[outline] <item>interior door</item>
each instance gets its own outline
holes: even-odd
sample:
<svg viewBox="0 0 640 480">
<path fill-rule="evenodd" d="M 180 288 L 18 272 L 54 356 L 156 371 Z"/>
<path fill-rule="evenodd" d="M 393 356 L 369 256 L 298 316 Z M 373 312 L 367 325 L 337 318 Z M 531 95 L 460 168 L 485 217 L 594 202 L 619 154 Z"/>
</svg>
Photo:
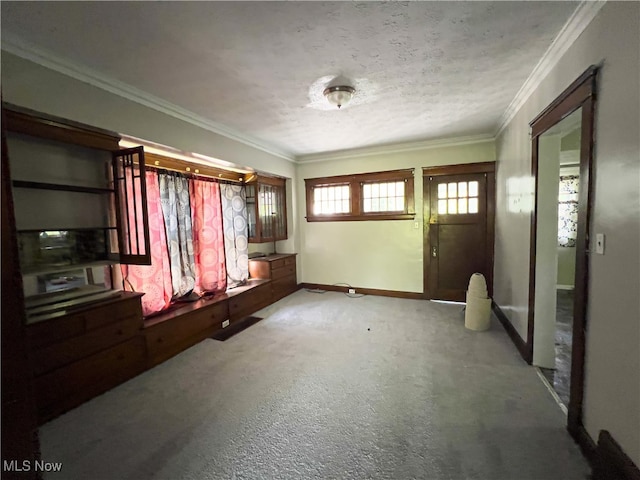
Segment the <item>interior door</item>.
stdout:
<svg viewBox="0 0 640 480">
<path fill-rule="evenodd" d="M 467 287 L 472 273 L 482 273 L 485 277 L 490 294 L 492 289 L 493 251 L 493 200 L 487 192 L 493 192 L 493 172 L 490 179 L 487 172 L 472 173 L 429 175 L 425 171 L 425 212 L 428 217 L 425 242 L 425 288 L 428 298 L 455 301 L 465 301 Z"/>
</svg>

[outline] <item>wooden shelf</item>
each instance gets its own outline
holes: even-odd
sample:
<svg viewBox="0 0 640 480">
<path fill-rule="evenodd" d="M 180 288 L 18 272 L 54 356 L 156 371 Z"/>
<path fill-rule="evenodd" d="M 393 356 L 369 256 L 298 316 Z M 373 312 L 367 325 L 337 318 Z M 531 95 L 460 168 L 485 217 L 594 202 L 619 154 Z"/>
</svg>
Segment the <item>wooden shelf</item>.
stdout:
<svg viewBox="0 0 640 480">
<path fill-rule="evenodd" d="M 74 185 L 67 185 L 50 183 L 18 180 L 13 180 L 12 185 L 17 188 L 43 189 L 48 190 L 65 191 L 81 193 L 99 194 L 112 193 L 115 191 L 109 188 L 93 187 Z"/>
</svg>

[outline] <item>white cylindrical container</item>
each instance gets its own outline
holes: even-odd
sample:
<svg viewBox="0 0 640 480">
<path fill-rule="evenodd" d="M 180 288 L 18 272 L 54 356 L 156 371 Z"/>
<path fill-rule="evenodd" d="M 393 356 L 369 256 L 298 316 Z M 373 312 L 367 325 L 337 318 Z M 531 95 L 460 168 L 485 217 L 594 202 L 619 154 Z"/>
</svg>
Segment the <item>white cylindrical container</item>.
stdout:
<svg viewBox="0 0 640 480">
<path fill-rule="evenodd" d="M 465 320 L 465 328 L 476 331 L 481 331 L 486 330 L 490 327 L 491 299 L 488 297 L 486 283 L 484 276 L 479 273 L 475 273 L 471 276 L 466 297 Z"/>
</svg>

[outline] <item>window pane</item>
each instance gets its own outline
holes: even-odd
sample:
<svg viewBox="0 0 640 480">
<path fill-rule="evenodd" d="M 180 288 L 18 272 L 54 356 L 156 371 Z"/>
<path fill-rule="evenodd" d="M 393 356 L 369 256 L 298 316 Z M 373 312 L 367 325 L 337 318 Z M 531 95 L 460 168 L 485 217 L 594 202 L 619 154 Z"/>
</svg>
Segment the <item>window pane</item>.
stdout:
<svg viewBox="0 0 640 480">
<path fill-rule="evenodd" d="M 441 199 L 446 198 L 447 196 L 447 188 L 446 184 L 442 183 L 440 184 L 438 184 L 438 198 Z"/>
<path fill-rule="evenodd" d="M 387 195 L 387 183 L 382 183 L 379 185 L 380 189 L 380 197 L 386 197 Z"/>
<path fill-rule="evenodd" d="M 469 186 L 468 190 L 469 190 L 468 196 L 471 197 L 477 197 L 478 195 L 478 182 L 476 181 L 471 181 L 473 182 L 469 182 Z"/>
<path fill-rule="evenodd" d="M 448 202 L 448 209 L 447 213 L 452 214 L 456 214 L 457 212 L 457 200 L 455 199 L 449 199 Z"/>
<path fill-rule="evenodd" d="M 371 198 L 371 184 L 364 184 L 363 187 L 363 197 L 366 198 Z"/>
<path fill-rule="evenodd" d="M 474 213 L 478 213 L 478 198 L 470 198 L 469 201 L 469 213 L 474 214 Z"/>
<path fill-rule="evenodd" d="M 438 214 L 446 214 L 447 212 L 447 201 L 443 199 L 444 200 L 438 200 Z"/>
<path fill-rule="evenodd" d="M 363 208 L 364 212 L 370 212 L 371 210 L 371 199 L 369 198 L 365 198 L 364 200 L 364 204 Z"/>
<path fill-rule="evenodd" d="M 449 183 L 448 186 L 448 196 L 449 198 L 453 198 L 457 197 L 457 184 L 455 183 Z"/>
<path fill-rule="evenodd" d="M 391 197 L 395 196 L 396 194 L 396 183 L 389 183 L 387 186 L 388 196 Z"/>
<path fill-rule="evenodd" d="M 458 199 L 458 213 L 462 214 L 466 214 L 467 212 L 467 199 L 465 198 L 462 198 Z"/>
<path fill-rule="evenodd" d="M 380 197 L 380 201 L 379 208 L 380 206 L 380 211 L 388 211 L 388 202 L 386 197 L 382 197 L 381 199 Z"/>
<path fill-rule="evenodd" d="M 396 182 L 396 195 L 404 198 L 405 190 L 404 192 L 405 182 Z"/>
<path fill-rule="evenodd" d="M 467 182 L 458 182 L 458 197 L 466 197 L 467 195 Z"/>
<path fill-rule="evenodd" d="M 379 195 L 379 184 L 375 183 L 376 184 L 372 184 L 372 197 L 378 197 Z"/>
<path fill-rule="evenodd" d="M 326 187 L 316 187 L 314 190 L 314 214 L 318 215 L 340 213 L 349 213 L 350 209 L 348 198 L 349 196 L 349 186 L 328 186 Z M 265 205 L 267 205 L 270 200 L 265 196 Z"/>
<path fill-rule="evenodd" d="M 374 198 L 373 200 L 372 198 L 372 210 L 370 211 L 379 211 L 379 200 L 378 198 Z"/>
</svg>

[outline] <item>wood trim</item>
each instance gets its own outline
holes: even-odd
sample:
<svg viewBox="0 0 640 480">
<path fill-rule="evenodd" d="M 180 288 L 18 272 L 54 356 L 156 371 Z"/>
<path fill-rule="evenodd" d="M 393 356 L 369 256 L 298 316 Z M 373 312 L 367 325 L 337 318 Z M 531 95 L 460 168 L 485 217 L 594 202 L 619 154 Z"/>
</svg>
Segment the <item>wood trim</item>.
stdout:
<svg viewBox="0 0 640 480">
<path fill-rule="evenodd" d="M 100 129 L 69 120 L 16 106 L 3 102 L 2 107 L 5 114 L 5 127 L 7 131 L 24 134 L 87 147 L 111 151 L 119 149 L 120 136 L 116 133 Z"/>
<path fill-rule="evenodd" d="M 405 169 L 380 172 L 305 179 L 306 201 L 306 221 L 313 222 L 351 221 L 376 220 L 413 220 L 415 216 L 415 200 L 414 169 Z M 362 208 L 363 186 L 368 183 L 380 183 L 405 180 L 405 210 L 401 212 L 379 212 L 363 213 Z M 314 215 L 313 210 L 313 188 L 318 187 L 340 186 L 347 184 L 350 188 L 350 212 L 346 213 L 326 215 Z"/>
<path fill-rule="evenodd" d="M 582 422 L 582 411 L 584 391 L 584 367 L 586 340 L 586 329 L 588 278 L 589 231 L 592 202 L 592 179 L 590 174 L 593 162 L 593 146 L 597 74 L 600 68 L 592 65 L 530 123 L 532 130 L 531 148 L 532 156 L 532 176 L 536 179 L 534 206 L 531 218 L 531 234 L 529 265 L 529 285 L 527 350 L 529 358 L 533 358 L 533 343 L 535 328 L 535 281 L 537 225 L 538 183 L 538 138 L 549 128 L 579 108 L 582 108 L 580 167 L 580 182 L 578 210 L 578 227 L 576 247 L 575 296 L 574 300 L 570 394 L 567 419 L 569 432 L 579 432 Z"/>
<path fill-rule="evenodd" d="M 313 178 L 304 180 L 307 186 L 328 186 L 342 184 L 349 184 L 353 182 L 370 182 L 398 180 L 414 177 L 414 169 L 405 169 L 403 170 L 397 170 L 357 174 L 334 176 Z"/>
<path fill-rule="evenodd" d="M 357 294 L 383 296 L 389 297 L 411 299 L 423 300 L 424 298 L 423 294 L 419 293 L 402 291 L 389 290 L 366 288 L 344 286 L 342 285 L 331 285 L 311 283 L 301 283 L 299 288 L 310 289 L 318 289 L 327 291 L 331 291 L 347 293 L 350 288 L 354 288 Z"/>
<path fill-rule="evenodd" d="M 439 166 L 429 167 L 423 167 L 423 176 L 431 176 L 452 175 L 472 173 L 486 173 L 495 172 L 496 161 L 492 161 L 490 162 L 483 162 L 464 164 L 459 164 Z"/>
<path fill-rule="evenodd" d="M 357 221 L 380 220 L 412 220 L 415 218 L 415 214 L 381 214 L 370 213 L 359 215 L 343 214 L 338 214 L 330 216 L 315 216 L 307 217 L 307 222 L 323 222 L 346 221 Z"/>
<path fill-rule="evenodd" d="M 245 178 L 244 174 L 227 170 L 220 168 L 209 166 L 157 154 L 145 151 L 146 164 L 148 168 L 152 168 L 176 171 L 188 175 L 201 176 L 238 183 L 244 182 Z"/>
<path fill-rule="evenodd" d="M 579 421 L 575 426 L 571 427 L 567 426 L 567 429 L 574 440 L 579 446 L 581 451 L 589 463 L 592 467 L 595 465 L 596 457 L 596 444 L 586 430 L 581 421 Z"/>
<path fill-rule="evenodd" d="M 543 118 L 548 116 L 551 112 L 559 107 L 568 97 L 585 85 L 589 85 L 590 92 L 586 92 L 582 91 L 578 96 L 584 96 L 580 102 L 582 102 L 596 90 L 595 85 L 596 78 L 600 67 L 595 65 L 591 65 L 550 104 L 530 122 L 530 125 L 533 129 L 535 124 L 546 123 L 546 118 L 543 122 Z M 553 122 L 556 123 L 567 115 L 565 115 Z M 540 133 L 535 133 L 536 135 Z"/>
<path fill-rule="evenodd" d="M 286 178 L 266 176 L 262 175 L 258 175 L 258 176 L 251 180 L 255 182 L 266 184 L 274 186 L 285 187 L 286 183 Z"/>
<path fill-rule="evenodd" d="M 595 458 L 593 474 L 593 480 L 640 480 L 640 471 L 627 454 L 623 450 L 607 430 L 601 430 L 599 434 L 597 446 L 595 449 Z"/>
<path fill-rule="evenodd" d="M 520 335 L 516 331 L 511 322 L 498 304 L 492 301 L 492 310 L 504 328 L 525 362 L 532 364 L 532 356 L 531 356 L 527 345 Z"/>
<path fill-rule="evenodd" d="M 31 466 L 40 459 L 35 398 L 29 367 L 30 363 L 27 345 L 23 289 L 18 258 L 18 244 L 16 235 L 14 205 L 11 185 L 9 157 L 6 141 L 5 130 L 7 123 L 5 119 L 6 110 L 2 109 L 1 136 L 1 229 L 1 254 L 2 270 L 1 293 L 1 377 L 2 426 L 1 441 L 1 456 L 3 461 L 16 460 L 21 467 L 23 461 L 28 461 Z M 20 475 L 4 472 L 3 477 L 12 478 L 36 479 L 40 476 L 33 469 Z"/>
</svg>

